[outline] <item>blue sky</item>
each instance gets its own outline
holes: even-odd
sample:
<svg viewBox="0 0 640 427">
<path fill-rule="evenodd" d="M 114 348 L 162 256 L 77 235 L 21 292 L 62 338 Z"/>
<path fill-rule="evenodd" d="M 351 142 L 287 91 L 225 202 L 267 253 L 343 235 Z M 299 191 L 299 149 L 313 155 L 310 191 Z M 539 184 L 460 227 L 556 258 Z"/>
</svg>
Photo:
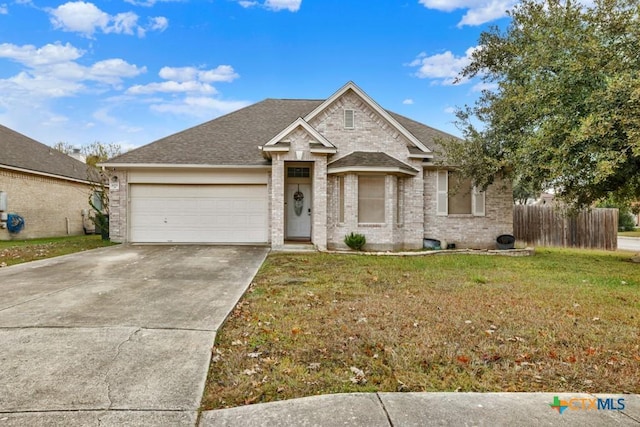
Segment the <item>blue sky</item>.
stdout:
<svg viewBox="0 0 640 427">
<path fill-rule="evenodd" d="M 0 0 L 0 123 L 48 145 L 61 141 L 79 146 L 96 141 L 121 144 L 125 149 L 139 146 L 267 98 L 326 98 L 351 79 L 385 108 L 457 135 L 452 108 L 474 102 L 481 86 L 477 80 L 453 86 L 452 79 L 466 63 L 481 31 L 492 25 L 507 26 L 505 12 L 516 0 L 254 0 L 144 0 L 78 1 Z"/>
</svg>

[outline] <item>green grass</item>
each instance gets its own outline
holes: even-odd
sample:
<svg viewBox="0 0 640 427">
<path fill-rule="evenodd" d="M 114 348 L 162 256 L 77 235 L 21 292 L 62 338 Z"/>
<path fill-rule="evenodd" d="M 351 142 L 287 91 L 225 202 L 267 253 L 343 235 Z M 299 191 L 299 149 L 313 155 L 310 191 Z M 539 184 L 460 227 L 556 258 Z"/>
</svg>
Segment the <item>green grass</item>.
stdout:
<svg viewBox="0 0 640 427">
<path fill-rule="evenodd" d="M 640 271 L 625 253 L 551 249 L 542 249 L 532 257 L 513 258 L 470 255 L 412 257 L 378 257 L 319 254 L 271 254 L 248 291 L 219 332 L 203 401 L 204 410 L 336 392 L 389 391 L 467 391 L 640 392 Z M 351 367 L 364 371 L 364 379 L 354 374 Z"/>
<path fill-rule="evenodd" d="M 639 237 L 640 239 L 640 229 L 637 229 L 633 231 L 619 232 L 618 234 L 619 236 L 632 237 Z"/>
<path fill-rule="evenodd" d="M 83 235 L 55 238 L 4 241 L 0 241 L 0 266 L 4 265 L 8 266 L 31 261 L 59 256 L 101 247 L 113 245 L 114 243 L 107 241 L 103 241 L 99 235 Z"/>
</svg>

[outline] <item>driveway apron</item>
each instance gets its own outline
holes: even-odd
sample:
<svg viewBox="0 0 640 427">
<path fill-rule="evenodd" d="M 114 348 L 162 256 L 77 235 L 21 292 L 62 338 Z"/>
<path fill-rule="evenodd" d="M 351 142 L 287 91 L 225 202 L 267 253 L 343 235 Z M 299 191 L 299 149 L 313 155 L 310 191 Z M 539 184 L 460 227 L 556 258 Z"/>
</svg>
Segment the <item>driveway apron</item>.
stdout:
<svg viewBox="0 0 640 427">
<path fill-rule="evenodd" d="M 123 245 L 0 269 L 0 425 L 160 425 L 194 425 L 209 366 L 210 352 L 217 330 L 247 288 L 268 252 L 265 247 L 225 246 L 137 246 Z"/>
</svg>

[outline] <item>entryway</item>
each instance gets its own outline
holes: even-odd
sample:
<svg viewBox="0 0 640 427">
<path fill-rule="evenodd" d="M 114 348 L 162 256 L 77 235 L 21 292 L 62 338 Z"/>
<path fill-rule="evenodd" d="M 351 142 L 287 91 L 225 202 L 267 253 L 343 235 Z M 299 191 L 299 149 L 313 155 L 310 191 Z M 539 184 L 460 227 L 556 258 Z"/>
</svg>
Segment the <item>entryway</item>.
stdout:
<svg viewBox="0 0 640 427">
<path fill-rule="evenodd" d="M 311 165 L 307 163 L 292 164 L 288 163 L 285 169 L 286 176 L 285 183 L 285 212 L 286 230 L 285 239 L 292 241 L 311 241 L 312 196 L 311 173 Z"/>
</svg>

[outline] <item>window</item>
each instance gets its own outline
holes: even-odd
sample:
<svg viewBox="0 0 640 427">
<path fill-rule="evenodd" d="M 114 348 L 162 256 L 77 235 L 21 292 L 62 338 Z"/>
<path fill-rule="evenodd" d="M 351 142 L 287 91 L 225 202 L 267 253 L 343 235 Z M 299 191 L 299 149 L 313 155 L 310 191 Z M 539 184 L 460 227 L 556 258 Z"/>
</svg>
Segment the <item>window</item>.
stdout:
<svg viewBox="0 0 640 427">
<path fill-rule="evenodd" d="M 338 178 L 339 192 L 339 221 L 340 223 L 344 223 L 345 217 L 345 187 L 344 176 L 339 176 Z"/>
<path fill-rule="evenodd" d="M 103 199 L 104 199 L 104 195 L 103 191 L 99 190 L 95 190 L 92 194 L 90 202 L 90 205 L 98 212 L 102 212 L 104 208 Z"/>
<path fill-rule="evenodd" d="M 287 170 L 287 177 L 292 178 L 306 178 L 310 176 L 310 168 L 304 167 L 289 167 Z"/>
<path fill-rule="evenodd" d="M 354 129 L 355 127 L 355 111 L 353 110 L 347 109 L 349 110 L 344 110 L 344 128 L 347 129 Z"/>
<path fill-rule="evenodd" d="M 472 214 L 472 192 L 473 190 L 471 180 L 460 176 L 459 174 L 449 171 L 448 174 L 448 214 Z"/>
<path fill-rule="evenodd" d="M 358 176 L 358 223 L 385 223 L 385 176 Z"/>
<path fill-rule="evenodd" d="M 457 173 L 453 171 L 437 171 L 437 215 L 443 216 L 450 215 L 464 215 L 485 216 L 485 193 L 472 186 L 471 180 L 463 178 Z"/>
</svg>

